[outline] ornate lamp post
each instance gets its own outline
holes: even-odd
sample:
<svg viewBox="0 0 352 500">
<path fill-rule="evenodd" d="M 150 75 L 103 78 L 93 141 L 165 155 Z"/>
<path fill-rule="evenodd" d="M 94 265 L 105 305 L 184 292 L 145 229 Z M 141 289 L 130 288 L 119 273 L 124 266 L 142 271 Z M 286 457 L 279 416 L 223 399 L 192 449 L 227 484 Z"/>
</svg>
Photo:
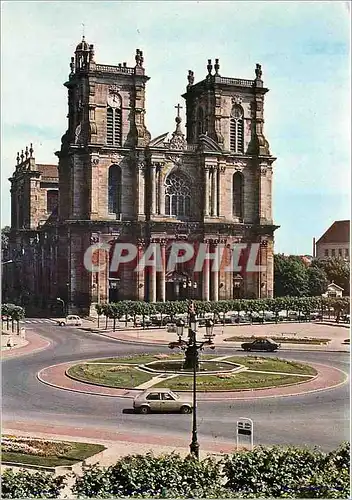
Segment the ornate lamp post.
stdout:
<svg viewBox="0 0 352 500">
<path fill-rule="evenodd" d="M 239 298 L 239 294 L 243 281 L 243 279 L 241 275 L 240 274 L 236 274 L 233 278 L 233 294 L 234 298 Z"/>
<path fill-rule="evenodd" d="M 62 303 L 63 314 L 65 315 L 66 313 L 66 309 L 64 300 L 60 298 L 55 299 L 57 300 L 57 301 Z"/>
<path fill-rule="evenodd" d="M 201 341 L 197 341 L 196 335 L 197 333 L 197 320 L 193 303 L 191 303 L 189 309 L 188 340 L 187 342 L 182 340 L 183 330 L 185 323 L 181 320 L 177 321 L 176 326 L 176 332 L 179 339 L 179 347 L 185 350 L 185 359 L 184 368 L 193 369 L 193 409 L 192 432 L 192 440 L 190 444 L 190 453 L 199 459 L 199 445 L 197 435 L 197 385 L 196 387 L 197 372 L 199 368 L 199 350 L 202 350 L 205 345 L 209 345 L 214 349 L 213 337 L 214 339 L 213 328 L 214 325 L 211 319 L 206 319 L 206 329 L 205 340 Z"/>
<path fill-rule="evenodd" d="M 192 297 L 192 288 L 194 291 L 195 292 L 198 286 L 197 282 L 190 280 L 192 279 L 187 279 L 183 281 L 183 285 L 182 285 L 184 289 L 188 288 L 189 292 L 189 296 Z"/>
</svg>

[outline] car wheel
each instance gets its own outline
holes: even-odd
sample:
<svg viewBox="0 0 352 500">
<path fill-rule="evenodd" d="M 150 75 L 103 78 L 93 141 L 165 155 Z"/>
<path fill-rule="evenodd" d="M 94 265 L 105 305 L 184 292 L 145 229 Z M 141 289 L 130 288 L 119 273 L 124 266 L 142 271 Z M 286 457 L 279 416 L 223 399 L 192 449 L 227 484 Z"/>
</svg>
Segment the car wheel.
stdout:
<svg viewBox="0 0 352 500">
<path fill-rule="evenodd" d="M 150 408 L 147 406 L 141 406 L 139 410 L 140 413 L 142 414 L 146 414 L 150 413 Z"/>
<path fill-rule="evenodd" d="M 191 407 L 184 405 L 186 406 L 182 406 L 180 409 L 181 413 L 184 414 L 190 414 L 192 411 Z"/>
<path fill-rule="evenodd" d="M 62 322 L 58 325 L 63 326 L 65 326 L 65 324 L 66 323 Z"/>
</svg>

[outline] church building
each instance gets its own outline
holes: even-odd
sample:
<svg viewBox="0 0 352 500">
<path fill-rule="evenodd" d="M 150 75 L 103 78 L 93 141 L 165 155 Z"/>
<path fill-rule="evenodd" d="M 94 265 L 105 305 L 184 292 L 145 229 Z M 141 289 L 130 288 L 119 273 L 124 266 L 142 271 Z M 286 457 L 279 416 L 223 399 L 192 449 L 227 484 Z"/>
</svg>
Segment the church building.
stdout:
<svg viewBox="0 0 352 500">
<path fill-rule="evenodd" d="M 149 78 L 145 72 L 143 52 L 137 48 L 134 64 L 107 65 L 96 63 L 94 48 L 83 39 L 71 60 L 69 77 L 65 85 L 68 95 L 68 124 L 57 153 L 58 165 L 37 164 L 32 145 L 19 155 L 11 181 L 11 225 L 10 242 L 14 269 L 6 289 L 10 299 L 18 297 L 24 305 L 32 304 L 46 309 L 59 298 L 72 313 L 89 314 L 97 303 L 129 299 L 154 302 L 189 298 L 214 301 L 237 298 L 273 297 L 273 250 L 275 226 L 272 217 L 272 165 L 275 160 L 264 135 L 264 97 L 268 89 L 264 87 L 261 66 L 257 63 L 253 80 L 221 76 L 219 60 L 208 60 L 203 77 L 197 83 L 193 71 L 188 71 L 183 107 L 177 104 L 174 131 L 152 139 L 145 122 L 145 97 Z M 194 271 L 194 260 L 180 264 L 169 273 L 166 264 L 172 243 L 186 240 L 196 247 L 202 242 L 211 254 L 220 244 L 225 248 L 221 268 L 215 273 L 206 261 L 201 271 Z M 152 242 L 161 245 L 162 270 L 152 266 L 137 272 L 135 264 L 120 266 L 116 272 L 109 267 L 115 244 L 119 242 L 127 242 L 136 246 L 140 255 Z M 224 271 L 230 261 L 234 243 L 245 243 L 242 259 L 246 258 L 252 244 L 259 245 L 258 261 L 264 271 Z M 84 266 L 84 254 L 91 244 L 109 242 L 112 252 L 98 252 L 100 270 L 92 273 Z M 184 127 L 180 115 L 182 107 L 187 113 Z"/>
</svg>

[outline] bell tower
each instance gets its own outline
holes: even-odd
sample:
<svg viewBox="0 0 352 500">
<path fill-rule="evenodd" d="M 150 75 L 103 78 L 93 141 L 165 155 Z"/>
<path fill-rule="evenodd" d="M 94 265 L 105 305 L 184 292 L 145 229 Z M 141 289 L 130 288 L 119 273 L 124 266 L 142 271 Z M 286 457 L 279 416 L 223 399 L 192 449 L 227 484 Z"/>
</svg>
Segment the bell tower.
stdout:
<svg viewBox="0 0 352 500">
<path fill-rule="evenodd" d="M 134 218 L 139 209 L 136 205 L 135 180 L 136 169 L 133 163 L 141 156 L 138 151 L 143 149 L 149 144 L 150 135 L 144 123 L 145 109 L 145 85 L 149 78 L 145 75 L 143 51 L 136 49 L 135 66 L 130 68 L 125 61 L 115 66 L 95 63 L 94 45 L 86 43 L 84 36 L 82 40 L 76 47 L 75 56 L 71 58 L 69 80 L 64 84 L 68 90 L 68 128 L 62 139 L 61 150 L 56 154 L 59 158 L 60 186 L 60 219 L 65 220 L 69 219 L 90 220 L 106 220 L 116 216 L 116 212 L 109 212 L 108 195 L 109 185 L 109 169 L 112 164 L 120 166 L 122 183 L 126 189 L 121 199 L 121 209 L 118 216 L 129 219 Z"/>
<path fill-rule="evenodd" d="M 61 236 L 62 248 L 59 253 L 68 264 L 59 266 L 67 272 L 61 279 L 69 284 L 69 302 L 85 306 L 92 298 L 93 275 L 85 270 L 83 264 L 83 254 L 97 234 L 106 234 L 110 240 L 122 231 L 125 222 L 136 221 L 145 212 L 144 203 L 145 182 L 139 166 L 145 159 L 144 152 L 150 141 L 150 135 L 144 123 L 145 111 L 145 87 L 149 77 L 145 75 L 143 51 L 136 49 L 134 65 L 128 66 L 125 61 L 116 65 L 98 64 L 95 60 L 94 46 L 86 41 L 84 36 L 82 41 L 78 44 L 70 63 L 70 72 L 68 81 L 64 84 L 68 91 L 68 128 L 61 140 L 61 149 L 56 153 L 59 159 L 59 184 L 60 196 L 59 219 L 65 234 Z M 101 299 L 106 298 L 109 276 L 101 276 L 98 287 Z"/>
</svg>

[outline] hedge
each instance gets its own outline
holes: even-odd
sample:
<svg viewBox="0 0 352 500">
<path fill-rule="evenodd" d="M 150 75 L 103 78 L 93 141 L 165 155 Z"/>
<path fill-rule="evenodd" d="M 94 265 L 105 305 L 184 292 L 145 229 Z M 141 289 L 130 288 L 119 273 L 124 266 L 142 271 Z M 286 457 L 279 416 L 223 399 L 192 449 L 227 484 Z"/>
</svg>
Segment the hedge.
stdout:
<svg viewBox="0 0 352 500">
<path fill-rule="evenodd" d="M 169 498 L 334 498 L 349 498 L 349 487 L 350 447 L 346 442 L 329 454 L 316 450 L 293 447 L 286 448 L 278 446 L 264 448 L 260 446 L 249 452 L 239 452 L 228 456 L 218 461 L 208 458 L 199 462 L 191 457 L 182 458 L 176 454 L 163 455 L 156 458 L 153 454 L 129 456 L 122 458 L 113 466 L 100 469 L 96 466 L 86 466 L 83 470 L 83 476 L 76 476 L 73 492 L 80 498 L 138 497 Z"/>
<path fill-rule="evenodd" d="M 279 298 L 226 300 L 216 301 L 194 301 L 196 312 L 200 316 L 208 312 L 213 312 L 221 317 L 223 313 L 230 311 L 244 311 L 251 313 L 262 311 L 272 311 L 277 317 L 280 310 L 294 310 L 306 315 L 313 311 L 318 311 L 322 313 L 327 310 L 333 309 L 336 316 L 348 313 L 350 304 L 349 297 L 335 298 L 311 297 L 277 297 Z M 116 303 L 98 304 L 96 306 L 98 316 L 102 315 L 117 320 L 131 315 L 134 317 L 138 315 L 143 316 L 149 316 L 157 313 L 170 316 L 187 312 L 189 304 L 188 300 L 182 301 L 171 301 L 151 303 L 142 301 L 121 301 Z"/>
<path fill-rule="evenodd" d="M 156 498 L 340 498 L 349 498 L 350 488 L 350 443 L 344 443 L 328 454 L 317 449 L 291 447 L 286 448 L 279 446 L 265 447 L 259 446 L 249 452 L 238 452 L 226 456 L 219 460 L 209 457 L 199 461 L 190 456 L 183 458 L 175 453 L 158 456 L 149 453 L 145 455 L 132 455 L 121 458 L 113 465 L 107 468 L 96 465 L 83 465 L 81 475 L 74 474 L 74 483 L 71 491 L 79 498 L 133 498 L 151 497 Z M 57 498 L 65 483 L 65 476 L 54 477 L 53 474 L 33 473 L 23 470 L 16 472 L 8 469 L 2 475 L 2 498 Z"/>
</svg>

